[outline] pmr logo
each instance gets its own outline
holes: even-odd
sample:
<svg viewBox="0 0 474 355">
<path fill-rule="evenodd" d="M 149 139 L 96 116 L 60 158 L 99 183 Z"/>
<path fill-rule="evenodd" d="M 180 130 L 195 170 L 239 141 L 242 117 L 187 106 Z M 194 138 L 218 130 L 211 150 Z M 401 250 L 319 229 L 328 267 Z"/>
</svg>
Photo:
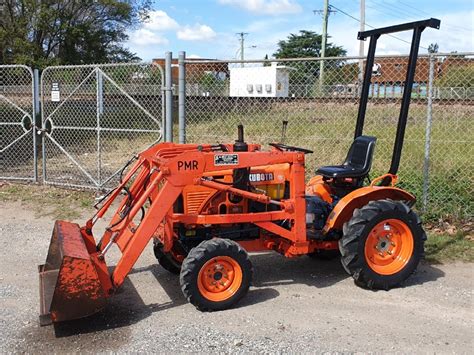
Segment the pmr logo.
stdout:
<svg viewBox="0 0 474 355">
<path fill-rule="evenodd" d="M 177 165 L 178 169 L 178 171 L 185 170 L 197 170 L 198 168 L 198 161 L 196 160 L 192 160 L 188 161 L 178 161 Z"/>
</svg>

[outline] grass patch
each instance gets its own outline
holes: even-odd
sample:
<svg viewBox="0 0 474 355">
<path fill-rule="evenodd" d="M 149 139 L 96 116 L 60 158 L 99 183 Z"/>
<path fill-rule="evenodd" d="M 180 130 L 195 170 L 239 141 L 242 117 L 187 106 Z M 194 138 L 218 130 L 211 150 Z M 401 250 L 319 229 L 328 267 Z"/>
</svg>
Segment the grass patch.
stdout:
<svg viewBox="0 0 474 355">
<path fill-rule="evenodd" d="M 187 122 L 187 141 L 196 143 L 209 142 L 229 142 L 236 138 L 236 127 L 238 123 L 244 124 L 246 141 L 260 143 L 265 146 L 268 142 L 280 140 L 282 120 L 289 120 L 286 143 L 313 149 L 315 154 L 306 155 L 307 178 L 314 173 L 314 169 L 319 166 L 339 164 L 343 161 L 353 138 L 354 125 L 358 107 L 352 103 L 338 103 L 313 100 L 306 102 L 297 102 L 277 100 L 261 102 L 241 100 L 237 102 L 224 98 L 210 100 L 196 97 L 188 99 Z M 435 104 L 433 108 L 433 121 L 431 140 L 428 199 L 424 218 L 434 222 L 440 219 L 461 221 L 474 218 L 473 188 L 473 174 L 474 168 L 471 157 L 473 152 L 471 143 L 473 139 L 472 121 L 473 109 L 471 105 L 451 105 L 447 106 Z M 416 208 L 421 208 L 422 199 L 426 119 L 426 104 L 413 102 L 410 108 L 399 174 L 400 178 L 400 186 L 415 194 L 419 201 Z M 382 105 L 368 104 L 364 133 L 378 137 L 371 174 L 372 178 L 387 171 L 390 165 L 400 106 L 395 103 L 387 103 Z"/>
<path fill-rule="evenodd" d="M 0 202 L 18 202 L 28 205 L 32 210 L 36 217 L 50 216 L 54 219 L 64 219 L 71 220 L 80 217 L 82 213 L 86 209 L 90 209 L 94 201 L 94 192 L 86 191 L 69 190 L 47 186 L 11 184 L 0 185 Z"/>
<path fill-rule="evenodd" d="M 453 235 L 428 233 L 428 239 L 425 244 L 425 259 L 430 262 L 439 263 L 449 261 L 474 262 L 474 240 L 461 231 Z"/>
</svg>

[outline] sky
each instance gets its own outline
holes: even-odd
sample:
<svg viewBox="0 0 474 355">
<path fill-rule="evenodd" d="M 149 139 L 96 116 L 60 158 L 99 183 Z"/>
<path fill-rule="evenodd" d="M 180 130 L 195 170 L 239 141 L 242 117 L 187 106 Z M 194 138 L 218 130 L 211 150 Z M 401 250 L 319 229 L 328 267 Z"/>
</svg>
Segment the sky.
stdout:
<svg viewBox="0 0 474 355">
<path fill-rule="evenodd" d="M 324 0 L 158 0 L 153 3 L 148 20 L 130 31 L 127 46 L 145 61 L 163 57 L 166 51 L 172 51 L 175 58 L 179 51 L 186 51 L 187 58 L 238 59 L 240 55 L 239 32 L 249 33 L 245 36 L 244 49 L 245 59 L 261 59 L 267 55 L 271 58 L 277 47 L 278 41 L 287 38 L 290 33 L 297 33 L 301 30 L 311 30 L 321 34 L 322 24 L 322 15 L 313 12 L 323 8 Z M 438 43 L 440 52 L 474 52 L 474 0 L 366 0 L 366 29 L 373 27 L 381 27 L 433 17 L 441 20 L 441 30 L 426 29 L 422 35 L 420 53 L 426 53 L 430 43 Z M 360 0 L 330 0 L 329 3 L 336 12 L 330 14 L 328 26 L 329 42 L 343 47 L 349 55 L 359 55 L 359 42 L 356 37 L 360 27 Z M 408 32 L 396 34 L 397 38 L 382 36 L 378 42 L 377 54 L 405 54 L 409 52 L 409 43 L 412 35 Z"/>
</svg>

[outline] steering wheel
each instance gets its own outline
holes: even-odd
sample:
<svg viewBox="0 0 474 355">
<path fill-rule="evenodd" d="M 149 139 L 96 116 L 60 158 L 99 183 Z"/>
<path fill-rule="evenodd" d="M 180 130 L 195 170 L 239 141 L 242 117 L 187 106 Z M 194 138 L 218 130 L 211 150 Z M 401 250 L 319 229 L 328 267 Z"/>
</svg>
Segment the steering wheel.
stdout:
<svg viewBox="0 0 474 355">
<path fill-rule="evenodd" d="M 308 154 L 313 153 L 313 151 L 308 149 L 292 146 L 287 145 L 280 143 L 269 143 L 269 145 L 276 148 L 281 151 L 294 151 L 303 152 L 304 154 Z"/>
</svg>

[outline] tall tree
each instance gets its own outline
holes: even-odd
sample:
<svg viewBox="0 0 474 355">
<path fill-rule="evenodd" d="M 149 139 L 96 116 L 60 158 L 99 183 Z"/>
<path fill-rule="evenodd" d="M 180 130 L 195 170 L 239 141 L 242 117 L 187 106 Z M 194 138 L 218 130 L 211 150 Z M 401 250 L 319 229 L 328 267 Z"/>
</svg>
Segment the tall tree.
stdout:
<svg viewBox="0 0 474 355">
<path fill-rule="evenodd" d="M 439 47 L 440 46 L 436 43 L 431 43 L 428 47 L 428 53 L 438 53 Z"/>
<path fill-rule="evenodd" d="M 312 31 L 302 30 L 297 34 L 290 34 L 286 40 L 282 40 L 278 42 L 278 48 L 274 55 L 276 59 L 293 58 L 300 58 L 321 57 L 321 44 L 322 36 Z M 317 78 L 319 78 L 320 66 L 319 62 L 313 61 L 298 61 L 296 62 L 288 62 L 288 66 L 294 69 L 290 73 L 290 83 L 296 95 L 310 96 L 314 94 L 313 89 L 314 85 L 318 83 Z M 333 84 L 334 78 L 339 76 L 344 63 L 343 58 L 335 60 L 328 60 L 323 62 L 328 74 L 324 76 L 324 84 L 329 85 Z M 326 43 L 326 57 L 341 57 L 346 55 L 346 50 L 339 46 L 337 46 L 332 43 Z"/>
<path fill-rule="evenodd" d="M 20 63 L 40 67 L 53 64 L 82 64 L 108 62 L 121 62 L 139 59 L 122 44 L 127 38 L 126 30 L 132 28 L 147 16 L 151 0 L 4 0 L 0 24 L 0 63 Z"/>
<path fill-rule="evenodd" d="M 297 34 L 290 34 L 286 40 L 282 40 L 278 42 L 278 49 L 274 54 L 275 58 L 296 58 L 319 57 L 321 54 L 321 44 L 322 36 L 312 31 L 302 30 Z M 339 46 L 337 46 L 331 43 L 327 43 L 326 48 L 326 56 L 331 57 L 342 56 L 346 55 L 346 50 Z"/>
</svg>

